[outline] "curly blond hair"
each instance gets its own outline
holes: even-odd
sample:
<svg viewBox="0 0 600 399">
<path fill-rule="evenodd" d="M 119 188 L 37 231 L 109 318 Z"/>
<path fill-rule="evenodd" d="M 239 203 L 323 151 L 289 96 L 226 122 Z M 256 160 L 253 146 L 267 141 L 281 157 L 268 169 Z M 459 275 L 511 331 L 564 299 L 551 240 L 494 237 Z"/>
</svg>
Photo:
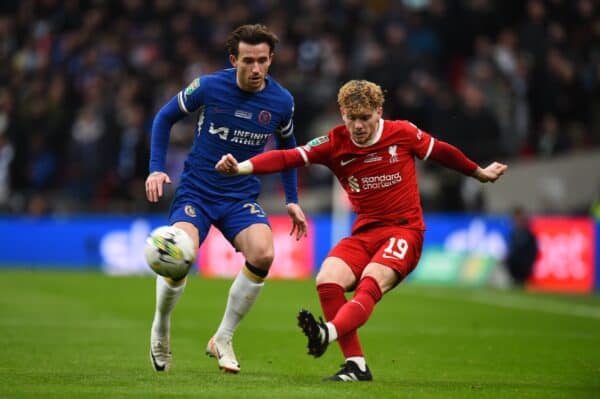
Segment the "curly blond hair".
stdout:
<svg viewBox="0 0 600 399">
<path fill-rule="evenodd" d="M 372 112 L 374 110 L 382 107 L 384 102 L 384 94 L 382 88 L 378 85 L 372 82 L 365 80 L 351 80 L 344 84 L 340 89 L 338 93 L 337 99 L 339 107 L 345 111 L 348 115 L 358 115 Z"/>
</svg>

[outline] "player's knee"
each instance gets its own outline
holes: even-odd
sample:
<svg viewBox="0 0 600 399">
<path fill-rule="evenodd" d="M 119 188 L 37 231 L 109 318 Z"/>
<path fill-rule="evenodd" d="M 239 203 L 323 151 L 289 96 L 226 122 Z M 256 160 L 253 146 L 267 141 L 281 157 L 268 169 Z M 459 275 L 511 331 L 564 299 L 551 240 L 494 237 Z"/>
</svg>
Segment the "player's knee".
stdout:
<svg viewBox="0 0 600 399">
<path fill-rule="evenodd" d="M 332 281 L 329 280 L 326 275 L 322 275 L 324 274 L 320 272 L 316 275 L 315 282 L 316 286 L 320 286 L 319 285 L 332 282 Z"/>
<path fill-rule="evenodd" d="M 173 225 L 185 231 L 190 237 L 194 243 L 196 249 L 199 245 L 200 236 L 197 227 L 192 224 L 188 222 L 177 222 L 173 224 Z"/>
<path fill-rule="evenodd" d="M 317 286 L 323 284 L 329 283 L 333 283 L 340 284 L 339 278 L 337 278 L 335 274 L 330 271 L 321 269 L 317 275 L 315 281 L 315 282 Z"/>
<path fill-rule="evenodd" d="M 342 270 L 333 268 L 323 267 L 318 273 L 315 279 L 316 287 L 322 284 L 333 283 L 342 286 L 346 290 L 348 290 L 355 286 L 356 282 L 357 282 L 356 278 L 350 270 Z"/>
<path fill-rule="evenodd" d="M 267 270 L 269 269 L 273 261 L 274 257 L 274 253 L 272 249 L 268 250 L 261 251 L 248 257 L 247 258 L 248 262 L 260 269 Z"/>
<path fill-rule="evenodd" d="M 242 271 L 248 278 L 256 283 L 262 283 L 268 275 L 268 268 L 266 269 L 259 268 L 246 261 L 244 267 Z"/>
</svg>

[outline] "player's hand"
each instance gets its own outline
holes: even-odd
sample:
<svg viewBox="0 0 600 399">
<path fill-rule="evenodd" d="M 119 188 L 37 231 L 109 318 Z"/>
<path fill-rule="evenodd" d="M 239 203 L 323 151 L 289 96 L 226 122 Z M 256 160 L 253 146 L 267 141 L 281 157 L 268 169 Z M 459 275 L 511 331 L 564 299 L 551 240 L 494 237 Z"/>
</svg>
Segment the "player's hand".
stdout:
<svg viewBox="0 0 600 399">
<path fill-rule="evenodd" d="M 290 234 L 291 237 L 295 234 L 297 242 L 301 238 L 307 236 L 307 230 L 308 226 L 307 223 L 306 218 L 301 208 L 298 204 L 292 203 L 288 203 L 286 207 L 288 214 L 291 218 L 293 222 L 293 225 Z"/>
<path fill-rule="evenodd" d="M 228 153 L 222 156 L 215 166 L 215 169 L 221 173 L 228 176 L 234 176 L 238 174 L 238 162 L 234 156 Z"/>
<path fill-rule="evenodd" d="M 494 162 L 483 169 L 479 167 L 475 172 L 474 177 L 483 183 L 488 182 L 494 182 L 498 179 L 504 174 L 508 167 L 507 165 L 498 162 Z"/>
<path fill-rule="evenodd" d="M 145 183 L 146 195 L 148 201 L 153 202 L 157 202 L 163 195 L 163 185 L 166 183 L 171 185 L 171 179 L 166 173 L 162 172 L 152 172 L 147 178 Z"/>
</svg>

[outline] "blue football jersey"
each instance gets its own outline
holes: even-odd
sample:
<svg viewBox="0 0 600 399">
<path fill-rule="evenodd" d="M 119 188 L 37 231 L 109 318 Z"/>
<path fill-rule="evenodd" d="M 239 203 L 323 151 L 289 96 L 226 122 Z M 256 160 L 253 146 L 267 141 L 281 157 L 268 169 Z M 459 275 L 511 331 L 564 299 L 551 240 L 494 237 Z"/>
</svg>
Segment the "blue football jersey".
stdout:
<svg viewBox="0 0 600 399">
<path fill-rule="evenodd" d="M 180 188 L 209 199 L 217 197 L 242 198 L 259 195 L 260 189 L 260 180 L 253 175 L 229 177 L 218 173 L 214 168 L 217 161 L 226 153 L 232 153 L 240 162 L 262 152 L 267 141 L 273 134 L 281 148 L 293 148 L 296 144 L 293 135 L 293 118 L 294 104 L 292 95 L 268 75 L 265 88 L 259 92 L 246 92 L 238 87 L 236 81 L 236 69 L 230 68 L 196 78 L 170 102 L 177 102 L 178 110 L 167 112 L 169 103 L 158 114 L 153 127 L 150 171 L 164 171 L 164 167 L 169 131 L 173 123 L 187 114 L 197 113 L 196 134 L 192 148 L 185 162 Z M 284 176 L 287 202 L 297 202 L 296 181 L 296 170 Z"/>
</svg>

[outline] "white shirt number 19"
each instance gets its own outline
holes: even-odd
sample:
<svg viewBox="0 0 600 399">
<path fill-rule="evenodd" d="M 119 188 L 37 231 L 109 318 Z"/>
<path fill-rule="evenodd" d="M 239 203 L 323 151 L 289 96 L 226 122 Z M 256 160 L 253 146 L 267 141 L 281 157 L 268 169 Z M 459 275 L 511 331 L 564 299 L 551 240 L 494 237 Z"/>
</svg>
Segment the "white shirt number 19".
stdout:
<svg viewBox="0 0 600 399">
<path fill-rule="evenodd" d="M 393 258 L 404 259 L 408 249 L 408 244 L 406 240 L 402 239 L 397 239 L 391 236 L 390 240 L 389 245 L 385 248 L 383 256 L 385 258 Z"/>
</svg>

